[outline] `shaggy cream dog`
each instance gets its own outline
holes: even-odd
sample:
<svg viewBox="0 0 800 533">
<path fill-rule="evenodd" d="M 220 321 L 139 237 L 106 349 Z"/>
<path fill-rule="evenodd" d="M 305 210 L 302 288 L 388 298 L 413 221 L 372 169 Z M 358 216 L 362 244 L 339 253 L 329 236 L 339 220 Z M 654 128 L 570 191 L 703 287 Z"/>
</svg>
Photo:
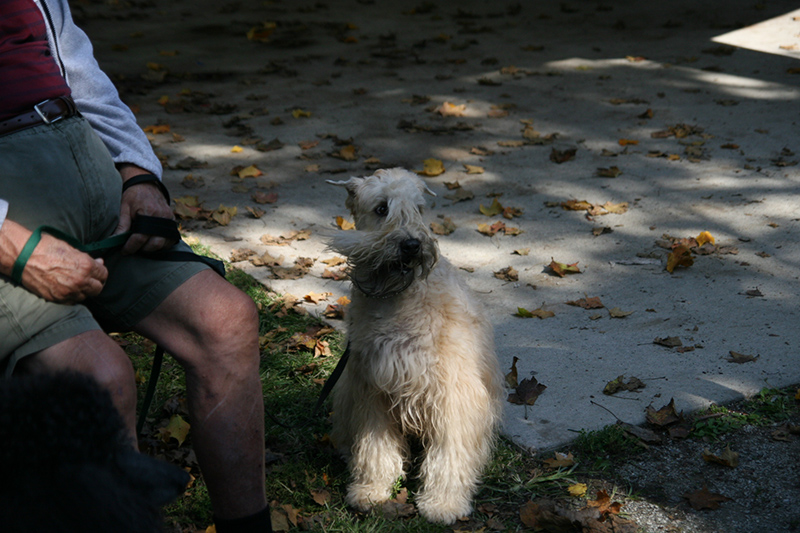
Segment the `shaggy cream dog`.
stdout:
<svg viewBox="0 0 800 533">
<path fill-rule="evenodd" d="M 418 176 L 402 169 L 379 170 L 372 176 L 329 183 L 347 188 L 347 205 L 354 217 L 357 230 L 337 233 L 330 247 L 348 257 L 353 290 L 347 318 L 350 359 L 334 391 L 333 440 L 348 456 L 352 480 L 347 496 L 348 503 L 361 511 L 389 500 L 394 483 L 404 474 L 409 458 L 408 437 L 417 437 L 425 449 L 420 468 L 422 487 L 415 500 L 420 513 L 431 521 L 448 524 L 471 512 L 473 499 L 483 468 L 490 459 L 501 413 L 502 377 L 494 351 L 493 330 L 454 267 L 438 253 L 438 245 L 423 220 L 424 193 L 433 194 Z"/>
</svg>

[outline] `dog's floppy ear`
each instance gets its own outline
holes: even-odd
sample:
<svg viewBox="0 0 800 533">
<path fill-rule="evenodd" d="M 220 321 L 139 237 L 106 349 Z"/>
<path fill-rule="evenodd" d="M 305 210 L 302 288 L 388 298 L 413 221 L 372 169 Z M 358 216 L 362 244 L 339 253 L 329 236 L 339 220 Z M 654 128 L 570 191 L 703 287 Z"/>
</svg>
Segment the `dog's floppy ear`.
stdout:
<svg viewBox="0 0 800 533">
<path fill-rule="evenodd" d="M 364 178 L 355 177 L 351 177 L 348 181 L 342 181 L 326 180 L 327 183 L 336 186 L 345 187 L 349 195 L 354 196 L 358 187 L 364 180 Z"/>
</svg>

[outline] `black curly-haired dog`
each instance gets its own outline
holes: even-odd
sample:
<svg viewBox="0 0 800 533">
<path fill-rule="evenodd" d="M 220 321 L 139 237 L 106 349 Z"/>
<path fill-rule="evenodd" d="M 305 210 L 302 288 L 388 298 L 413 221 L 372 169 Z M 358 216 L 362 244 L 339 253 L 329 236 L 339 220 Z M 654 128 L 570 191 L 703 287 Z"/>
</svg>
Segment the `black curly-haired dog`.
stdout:
<svg viewBox="0 0 800 533">
<path fill-rule="evenodd" d="M 188 474 L 177 467 L 136 452 L 126 441 L 122 419 L 112 404 L 109 394 L 88 377 L 76 374 L 21 376 L 0 381 L 0 530 L 8 533 L 53 532 L 64 533 L 79 532 L 150 533 L 162 531 L 161 507 L 182 493 L 188 481 Z"/>
</svg>

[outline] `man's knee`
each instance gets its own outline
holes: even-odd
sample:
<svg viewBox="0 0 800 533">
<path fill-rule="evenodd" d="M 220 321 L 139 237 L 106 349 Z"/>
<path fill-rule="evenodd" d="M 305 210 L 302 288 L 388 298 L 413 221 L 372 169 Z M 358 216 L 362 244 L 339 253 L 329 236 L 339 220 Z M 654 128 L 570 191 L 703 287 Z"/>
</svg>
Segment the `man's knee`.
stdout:
<svg viewBox="0 0 800 533">
<path fill-rule="evenodd" d="M 258 366 L 259 359 L 258 346 L 258 335 L 259 321 L 257 308 L 249 296 L 229 284 L 226 288 L 220 289 L 213 297 L 200 304 L 204 306 L 197 328 L 201 349 L 197 356 L 201 359 L 193 362 L 202 365 L 213 365 L 221 370 L 225 368 L 232 372 L 242 371 L 249 372 Z"/>
</svg>

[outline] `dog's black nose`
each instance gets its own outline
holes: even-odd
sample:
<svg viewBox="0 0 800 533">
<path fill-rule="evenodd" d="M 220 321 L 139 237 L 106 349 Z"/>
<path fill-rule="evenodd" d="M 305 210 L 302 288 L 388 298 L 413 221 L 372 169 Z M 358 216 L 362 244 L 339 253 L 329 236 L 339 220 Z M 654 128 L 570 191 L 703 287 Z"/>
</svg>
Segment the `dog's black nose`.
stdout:
<svg viewBox="0 0 800 533">
<path fill-rule="evenodd" d="M 421 247 L 421 242 L 417 239 L 411 238 L 404 241 L 400 244 L 400 251 L 404 257 L 413 257 L 418 255 L 420 251 Z"/>
</svg>

